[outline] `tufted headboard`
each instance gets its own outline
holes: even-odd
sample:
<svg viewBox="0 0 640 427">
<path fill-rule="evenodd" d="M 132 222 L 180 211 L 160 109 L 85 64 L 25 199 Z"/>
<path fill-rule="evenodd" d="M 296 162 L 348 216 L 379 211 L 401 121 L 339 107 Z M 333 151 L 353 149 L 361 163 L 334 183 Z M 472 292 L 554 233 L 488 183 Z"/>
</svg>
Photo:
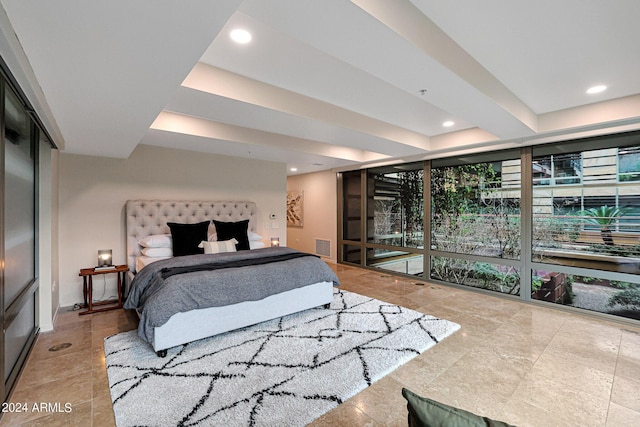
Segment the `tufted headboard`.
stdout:
<svg viewBox="0 0 640 427">
<path fill-rule="evenodd" d="M 126 218 L 127 252 L 127 261 L 130 271 L 135 271 L 135 261 L 140 252 L 139 240 L 147 236 L 157 234 L 168 234 L 171 232 L 166 222 L 195 223 L 209 220 L 230 221 L 236 221 L 249 219 L 249 231 L 256 232 L 257 224 L 257 209 L 254 202 L 244 201 L 175 201 L 153 200 L 128 200 L 126 204 L 125 214 Z"/>
</svg>

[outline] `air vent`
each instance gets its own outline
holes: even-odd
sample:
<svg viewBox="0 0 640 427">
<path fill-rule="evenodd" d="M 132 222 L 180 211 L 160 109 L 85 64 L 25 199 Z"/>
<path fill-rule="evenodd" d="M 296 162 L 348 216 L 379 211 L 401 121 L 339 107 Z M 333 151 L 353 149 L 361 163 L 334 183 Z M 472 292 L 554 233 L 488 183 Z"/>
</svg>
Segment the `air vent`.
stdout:
<svg viewBox="0 0 640 427">
<path fill-rule="evenodd" d="M 330 257 L 331 255 L 331 243 L 329 240 L 319 239 L 315 239 L 315 253 L 318 255 L 326 257 Z"/>
</svg>

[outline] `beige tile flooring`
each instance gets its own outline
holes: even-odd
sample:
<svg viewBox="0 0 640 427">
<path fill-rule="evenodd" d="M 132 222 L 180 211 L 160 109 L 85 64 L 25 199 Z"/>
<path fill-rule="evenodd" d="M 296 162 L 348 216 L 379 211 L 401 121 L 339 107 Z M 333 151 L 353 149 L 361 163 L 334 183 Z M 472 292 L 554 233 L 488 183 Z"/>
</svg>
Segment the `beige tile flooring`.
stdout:
<svg viewBox="0 0 640 427">
<path fill-rule="evenodd" d="M 640 328 L 463 290 L 390 276 L 383 273 L 334 264 L 344 289 L 401 305 L 459 323 L 460 330 L 314 422 L 312 426 L 406 426 L 406 405 L 399 391 L 404 386 L 419 394 L 484 415 L 522 426 L 640 426 Z M 55 331 L 40 335 L 12 397 L 11 402 L 44 403 L 70 403 L 70 412 L 48 413 L 33 412 L 4 414 L 0 426 L 114 426 L 103 352 L 103 337 L 135 328 L 137 319 L 129 313 L 120 310 L 85 316 L 63 310 L 56 322 Z M 71 347 L 55 352 L 47 351 L 53 345 L 69 342 Z"/>
</svg>

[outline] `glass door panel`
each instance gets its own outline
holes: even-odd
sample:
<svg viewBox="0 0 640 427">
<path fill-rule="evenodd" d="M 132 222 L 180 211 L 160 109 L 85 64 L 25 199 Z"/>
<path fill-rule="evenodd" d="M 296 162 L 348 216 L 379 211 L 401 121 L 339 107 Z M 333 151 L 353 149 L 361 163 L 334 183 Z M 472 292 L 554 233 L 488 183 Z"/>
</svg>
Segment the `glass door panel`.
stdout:
<svg viewBox="0 0 640 427">
<path fill-rule="evenodd" d="M 4 308 L 6 309 L 25 288 L 31 284 L 35 276 L 35 228 L 34 224 L 35 212 L 35 171 L 34 148 L 31 132 L 31 121 L 19 100 L 10 90 L 6 90 L 5 101 L 4 128 L 5 169 L 4 180 L 4 273 Z"/>
</svg>

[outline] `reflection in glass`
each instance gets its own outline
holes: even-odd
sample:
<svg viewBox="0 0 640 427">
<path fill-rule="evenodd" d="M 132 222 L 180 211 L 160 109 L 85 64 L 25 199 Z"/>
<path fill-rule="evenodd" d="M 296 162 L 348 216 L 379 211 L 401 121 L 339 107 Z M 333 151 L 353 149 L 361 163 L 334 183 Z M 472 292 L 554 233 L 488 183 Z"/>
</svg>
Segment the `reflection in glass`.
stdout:
<svg viewBox="0 0 640 427">
<path fill-rule="evenodd" d="M 423 196 L 424 190 L 424 176 L 422 163 L 373 169 L 368 174 L 368 207 L 369 213 L 367 225 L 367 242 L 372 243 L 403 247 L 420 248 L 424 247 L 424 234 L 423 230 L 424 216 Z"/>
<path fill-rule="evenodd" d="M 419 276 L 423 276 L 423 262 L 424 258 L 422 254 L 411 253 L 403 251 L 386 249 L 370 248 L 367 251 L 367 265 L 389 271 Z"/>
<path fill-rule="evenodd" d="M 636 146 L 634 147 L 630 147 L 620 148 L 618 153 L 619 182 L 629 182 L 640 181 L 640 146 Z"/>
</svg>

